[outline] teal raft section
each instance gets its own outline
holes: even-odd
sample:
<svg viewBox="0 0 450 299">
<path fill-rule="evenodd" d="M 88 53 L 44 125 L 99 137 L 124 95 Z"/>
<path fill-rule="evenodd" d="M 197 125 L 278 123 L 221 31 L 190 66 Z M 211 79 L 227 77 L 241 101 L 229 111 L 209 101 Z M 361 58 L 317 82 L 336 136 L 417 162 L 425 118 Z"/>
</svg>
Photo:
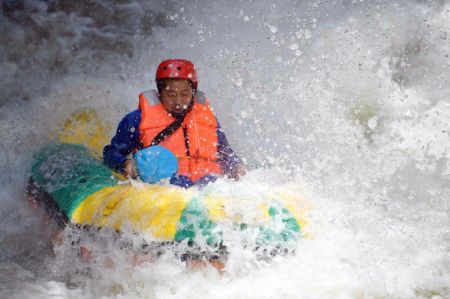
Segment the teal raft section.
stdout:
<svg viewBox="0 0 450 299">
<path fill-rule="evenodd" d="M 295 247 L 296 242 L 303 236 L 301 228 L 293 215 L 285 208 L 275 205 L 269 208 L 269 221 L 263 225 L 258 226 L 255 235 L 251 236 L 253 240 L 243 238 L 242 243 L 246 248 L 249 245 L 259 248 L 265 248 L 270 247 L 275 250 Z M 182 241 L 186 239 L 190 242 L 194 242 L 197 235 L 199 234 L 205 239 L 207 244 L 212 246 L 216 246 L 222 242 L 222 231 L 217 228 L 217 224 L 210 220 L 206 207 L 200 199 L 194 198 L 188 205 L 182 214 L 175 237 L 175 241 Z M 247 224 L 243 223 L 235 223 L 234 230 L 244 233 L 251 227 Z"/>
<path fill-rule="evenodd" d="M 116 185 L 118 180 L 113 174 L 113 172 L 100 161 L 92 157 L 87 149 L 81 145 L 71 144 L 58 144 L 46 148 L 39 152 L 31 169 L 31 176 L 35 184 L 47 192 L 56 203 L 60 210 L 70 219 L 73 212 L 87 196 L 106 187 Z"/>
<path fill-rule="evenodd" d="M 37 154 L 31 169 L 31 177 L 34 184 L 47 193 L 56 204 L 62 213 L 71 221 L 73 214 L 90 195 L 100 193 L 109 187 L 120 188 L 117 184 L 118 180 L 114 173 L 99 160 L 95 159 L 84 146 L 72 144 L 57 144 L 45 148 Z M 269 206 L 268 214 L 270 219 L 264 224 L 233 223 L 234 231 L 240 232 L 246 237 L 241 241 L 243 246 L 280 248 L 293 246 L 302 236 L 302 229 L 294 216 L 279 202 L 274 201 Z M 206 202 L 207 192 L 195 191 L 182 210 L 172 241 L 181 242 L 187 239 L 190 244 L 201 238 L 210 246 L 220 246 L 223 242 L 223 232 L 215 221 L 210 219 Z M 154 205 L 159 200 L 150 194 L 146 204 Z M 135 217 L 138 221 L 145 216 L 140 215 Z"/>
</svg>

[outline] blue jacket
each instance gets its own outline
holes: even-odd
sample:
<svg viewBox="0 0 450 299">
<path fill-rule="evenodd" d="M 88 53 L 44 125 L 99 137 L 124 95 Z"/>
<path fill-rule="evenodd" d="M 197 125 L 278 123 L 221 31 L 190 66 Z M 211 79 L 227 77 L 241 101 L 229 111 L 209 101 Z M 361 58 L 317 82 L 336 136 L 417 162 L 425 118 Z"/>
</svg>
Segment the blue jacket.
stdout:
<svg viewBox="0 0 450 299">
<path fill-rule="evenodd" d="M 141 111 L 137 109 L 124 117 L 119 124 L 116 134 L 112 139 L 111 144 L 104 146 L 103 155 L 104 163 L 115 171 L 124 173 L 124 166 L 129 154 L 133 153 L 135 149 L 140 149 L 142 146 L 140 140 L 139 126 L 141 121 Z M 225 175 L 233 178 L 237 177 L 237 169 L 241 162 L 234 152 L 231 148 L 223 131 L 218 123 L 217 133 L 218 139 L 218 161 L 222 168 Z M 178 185 L 184 187 L 189 187 L 195 184 L 187 177 L 175 175 L 170 180 L 171 184 Z M 217 178 L 208 175 L 197 181 L 196 184 L 203 185 L 211 181 L 213 181 Z"/>
</svg>

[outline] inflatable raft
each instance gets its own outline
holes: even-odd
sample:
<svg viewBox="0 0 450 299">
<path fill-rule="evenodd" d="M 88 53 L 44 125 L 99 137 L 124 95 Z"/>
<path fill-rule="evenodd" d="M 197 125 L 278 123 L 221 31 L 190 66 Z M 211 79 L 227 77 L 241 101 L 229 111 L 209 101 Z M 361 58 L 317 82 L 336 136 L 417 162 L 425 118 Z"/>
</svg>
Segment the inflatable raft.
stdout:
<svg viewBox="0 0 450 299">
<path fill-rule="evenodd" d="M 186 189 L 166 184 L 132 184 L 103 164 L 94 151 L 82 145 L 66 143 L 58 143 L 41 150 L 35 157 L 31 170 L 29 192 L 35 199 L 44 203 L 47 210 L 63 225 L 69 224 L 101 228 L 110 228 L 120 232 L 125 230 L 140 234 L 148 234 L 155 240 L 161 242 L 186 242 L 191 245 L 203 246 L 206 244 L 214 248 L 226 246 L 222 228 L 225 224 L 239 232 L 252 230 L 252 240 L 242 246 L 281 248 L 290 246 L 303 236 L 306 223 L 305 211 L 298 207 L 298 200 L 290 195 L 268 194 L 266 199 L 249 206 L 251 199 L 246 201 L 245 211 L 236 211 L 236 203 L 240 200 L 229 194 L 223 196 L 210 188 L 199 189 L 195 188 Z M 241 217 L 253 208 L 252 217 Z M 233 204 L 233 209 L 228 208 Z"/>
</svg>

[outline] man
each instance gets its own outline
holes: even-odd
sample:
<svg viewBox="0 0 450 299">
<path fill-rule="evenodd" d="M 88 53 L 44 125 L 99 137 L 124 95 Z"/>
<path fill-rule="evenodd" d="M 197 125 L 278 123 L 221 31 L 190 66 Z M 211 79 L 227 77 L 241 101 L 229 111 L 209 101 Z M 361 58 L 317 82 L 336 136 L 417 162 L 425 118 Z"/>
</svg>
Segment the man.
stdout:
<svg viewBox="0 0 450 299">
<path fill-rule="evenodd" d="M 166 148 L 176 156 L 178 163 L 178 172 L 170 178 L 170 183 L 188 188 L 194 185 L 202 185 L 214 180 L 219 176 L 225 176 L 237 179 L 245 173 L 242 163 L 230 147 L 205 94 L 198 90 L 198 77 L 193 63 L 187 60 L 179 59 L 172 59 L 161 62 L 157 69 L 155 80 L 158 90 L 145 91 L 139 95 L 139 108 L 124 117 L 118 127 L 116 135 L 112 139 L 110 145 L 105 146 L 103 154 L 105 164 L 115 170 L 123 173 L 128 176 L 138 177 L 135 160 L 129 157 L 132 153 L 151 146 L 158 145 Z"/>
</svg>

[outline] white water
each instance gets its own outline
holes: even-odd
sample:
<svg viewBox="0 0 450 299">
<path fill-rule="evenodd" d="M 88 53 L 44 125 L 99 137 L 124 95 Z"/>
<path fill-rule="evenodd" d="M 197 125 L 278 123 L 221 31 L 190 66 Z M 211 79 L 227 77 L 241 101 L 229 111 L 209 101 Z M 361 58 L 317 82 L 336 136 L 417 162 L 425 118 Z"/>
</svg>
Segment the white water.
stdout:
<svg viewBox="0 0 450 299">
<path fill-rule="evenodd" d="M 134 2 L 116 5 L 105 0 L 56 8 L 38 1 L 29 1 L 11 13 L 10 2 L 4 0 L 0 24 L 0 104 L 0 163 L 2 170 L 0 177 L 0 298 L 237 298 L 432 298 L 450 298 L 450 276 L 450 1 L 274 1 L 247 1 L 225 4 L 197 1 L 193 4 L 171 1 L 161 4 Z M 57 247 L 55 256 L 49 243 L 53 228 L 42 214 L 29 208 L 23 195 L 32 153 L 48 142 L 51 135 L 72 112 L 80 107 L 93 107 L 114 127 L 123 115 L 137 106 L 137 94 L 144 89 L 154 88 L 152 80 L 157 64 L 166 57 L 183 57 L 195 61 L 200 77 L 200 88 L 208 94 L 231 143 L 252 170 L 240 183 L 220 182 L 210 187 L 243 194 L 282 185 L 286 181 L 297 188 L 307 189 L 315 210 L 311 220 L 316 238 L 299 241 L 296 256 L 276 259 L 270 263 L 258 262 L 251 253 L 233 247 L 224 276 L 209 268 L 195 272 L 188 270 L 170 254 L 151 264 L 133 266 L 126 261 L 127 255 L 105 235 L 103 244 L 88 244 L 109 249 L 94 256 L 94 263 L 85 264 L 66 246 Z M 109 258 L 116 260 L 116 266 L 106 268 L 103 261 Z"/>
</svg>

